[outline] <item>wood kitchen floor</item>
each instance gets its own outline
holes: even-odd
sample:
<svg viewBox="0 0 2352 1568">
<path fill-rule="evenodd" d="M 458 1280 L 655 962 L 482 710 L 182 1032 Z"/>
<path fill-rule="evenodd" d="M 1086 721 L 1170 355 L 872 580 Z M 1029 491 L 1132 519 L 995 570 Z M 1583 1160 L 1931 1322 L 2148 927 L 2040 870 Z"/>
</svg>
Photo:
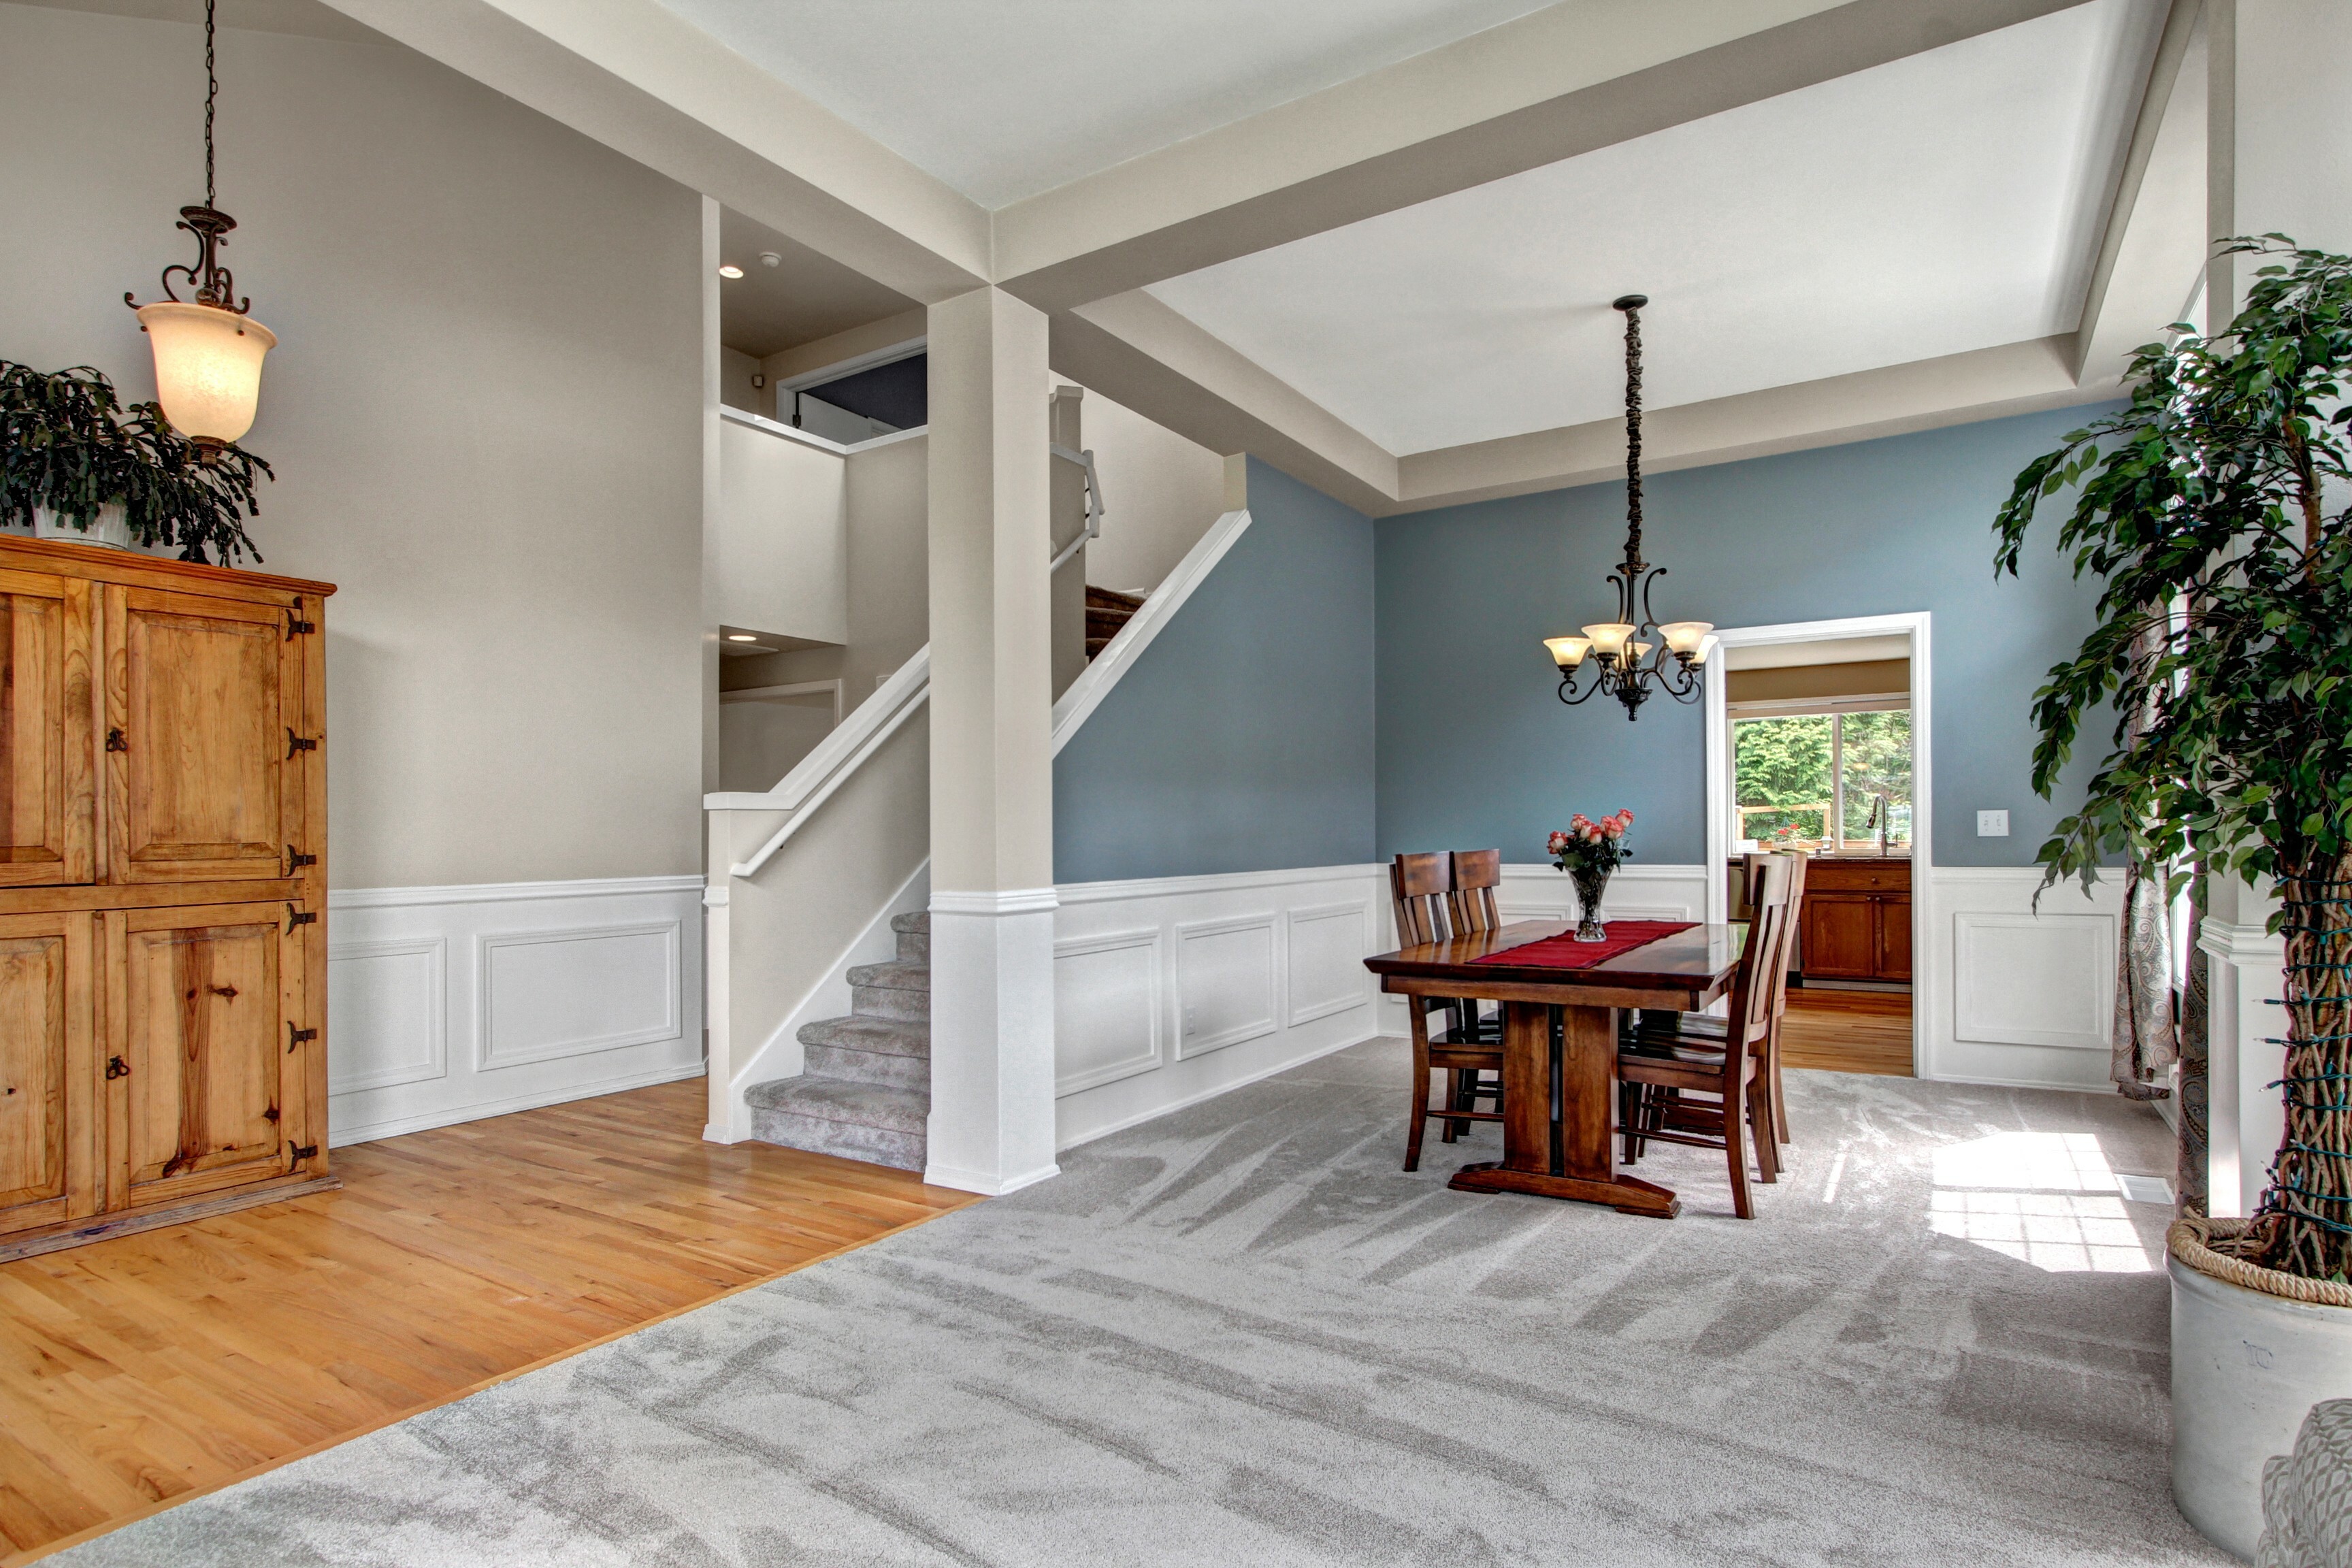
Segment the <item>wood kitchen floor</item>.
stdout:
<svg viewBox="0 0 2352 1568">
<path fill-rule="evenodd" d="M 698 1079 L 353 1146 L 331 1156 L 344 1189 L 0 1264 L 0 1563 L 16 1564 L 701 1304 L 977 1201 L 906 1173 L 757 1143 L 704 1143 L 705 1084 Z"/>
<path fill-rule="evenodd" d="M 1782 1022 L 1783 1067 L 1905 1077 L 1914 1076 L 1911 994 L 1792 986 L 1787 991 L 1788 1009 Z"/>
</svg>

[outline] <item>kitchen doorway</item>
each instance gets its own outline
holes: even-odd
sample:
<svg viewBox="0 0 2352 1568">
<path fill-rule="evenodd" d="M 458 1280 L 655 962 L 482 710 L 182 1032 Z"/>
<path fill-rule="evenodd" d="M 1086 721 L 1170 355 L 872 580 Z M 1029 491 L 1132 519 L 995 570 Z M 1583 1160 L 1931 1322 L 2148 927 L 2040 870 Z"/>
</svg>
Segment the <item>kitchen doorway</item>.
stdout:
<svg viewBox="0 0 2352 1568">
<path fill-rule="evenodd" d="M 1929 1058 L 1923 974 L 1914 960 L 1930 926 L 1927 616 L 1919 614 L 1723 630 L 1717 675 L 1707 688 L 1708 891 L 1711 920 L 1737 919 L 1738 864 L 1753 849 L 1801 852 L 1810 858 L 1782 1039 L 1790 1067 L 1912 1077 Z"/>
</svg>

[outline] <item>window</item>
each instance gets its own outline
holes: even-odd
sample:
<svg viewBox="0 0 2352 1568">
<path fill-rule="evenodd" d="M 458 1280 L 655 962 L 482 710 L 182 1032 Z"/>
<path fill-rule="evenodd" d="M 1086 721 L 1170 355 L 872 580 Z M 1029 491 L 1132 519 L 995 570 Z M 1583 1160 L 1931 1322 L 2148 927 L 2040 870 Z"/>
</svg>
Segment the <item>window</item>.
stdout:
<svg viewBox="0 0 2352 1568">
<path fill-rule="evenodd" d="M 1736 821 L 1733 837 L 1771 846 L 1848 853 L 1875 853 L 1883 841 L 1889 851 L 1911 847 L 1911 712 L 1900 707 L 1825 711 L 1735 714 L 1733 721 Z"/>
</svg>

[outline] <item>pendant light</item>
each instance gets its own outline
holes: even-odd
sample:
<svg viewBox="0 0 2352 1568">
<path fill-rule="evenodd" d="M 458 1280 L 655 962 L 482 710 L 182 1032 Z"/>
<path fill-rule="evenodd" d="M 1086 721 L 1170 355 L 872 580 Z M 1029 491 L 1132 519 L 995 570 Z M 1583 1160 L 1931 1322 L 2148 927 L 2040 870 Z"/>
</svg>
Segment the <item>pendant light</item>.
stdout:
<svg viewBox="0 0 2352 1568">
<path fill-rule="evenodd" d="M 1616 585 L 1618 604 L 1615 620 L 1581 626 L 1581 636 L 1544 639 L 1560 676 L 1558 696 L 1563 703 L 1575 706 L 1601 692 L 1618 698 L 1631 721 L 1654 689 L 1688 704 L 1703 694 L 1705 667 L 1717 644 L 1711 623 L 1689 621 L 1658 624 L 1649 607 L 1651 586 L 1666 569 L 1649 566 L 1641 557 L 1642 507 L 1641 449 L 1641 345 L 1639 310 L 1649 303 L 1646 296 L 1629 293 L 1612 303 L 1625 318 L 1628 530 L 1624 560 L 1607 580 Z M 1589 686 L 1578 685 L 1589 659 L 1595 677 Z"/>
<path fill-rule="evenodd" d="M 160 279 L 167 300 L 141 307 L 130 292 L 123 296 L 152 341 L 159 404 L 173 427 L 192 441 L 205 462 L 247 433 L 256 417 L 263 358 L 277 341 L 275 334 L 249 315 L 251 300 L 236 299 L 232 273 L 219 261 L 219 253 L 236 221 L 215 205 L 215 0 L 207 0 L 205 10 L 205 203 L 181 208 L 178 228 L 194 236 L 198 247 L 195 263 L 165 267 Z M 182 301 L 172 286 L 174 275 L 194 288 L 194 299 Z"/>
</svg>

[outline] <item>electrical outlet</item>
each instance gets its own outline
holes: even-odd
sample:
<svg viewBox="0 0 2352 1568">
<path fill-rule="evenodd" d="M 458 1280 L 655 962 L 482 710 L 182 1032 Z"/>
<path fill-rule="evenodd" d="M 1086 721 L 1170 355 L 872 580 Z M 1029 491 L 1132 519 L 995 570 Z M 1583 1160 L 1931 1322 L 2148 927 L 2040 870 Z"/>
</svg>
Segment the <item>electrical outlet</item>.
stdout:
<svg viewBox="0 0 2352 1568">
<path fill-rule="evenodd" d="M 2010 833 L 2009 811 L 2005 809 L 1996 810 L 1979 810 L 1977 814 L 1977 837 L 2008 837 Z"/>
</svg>

